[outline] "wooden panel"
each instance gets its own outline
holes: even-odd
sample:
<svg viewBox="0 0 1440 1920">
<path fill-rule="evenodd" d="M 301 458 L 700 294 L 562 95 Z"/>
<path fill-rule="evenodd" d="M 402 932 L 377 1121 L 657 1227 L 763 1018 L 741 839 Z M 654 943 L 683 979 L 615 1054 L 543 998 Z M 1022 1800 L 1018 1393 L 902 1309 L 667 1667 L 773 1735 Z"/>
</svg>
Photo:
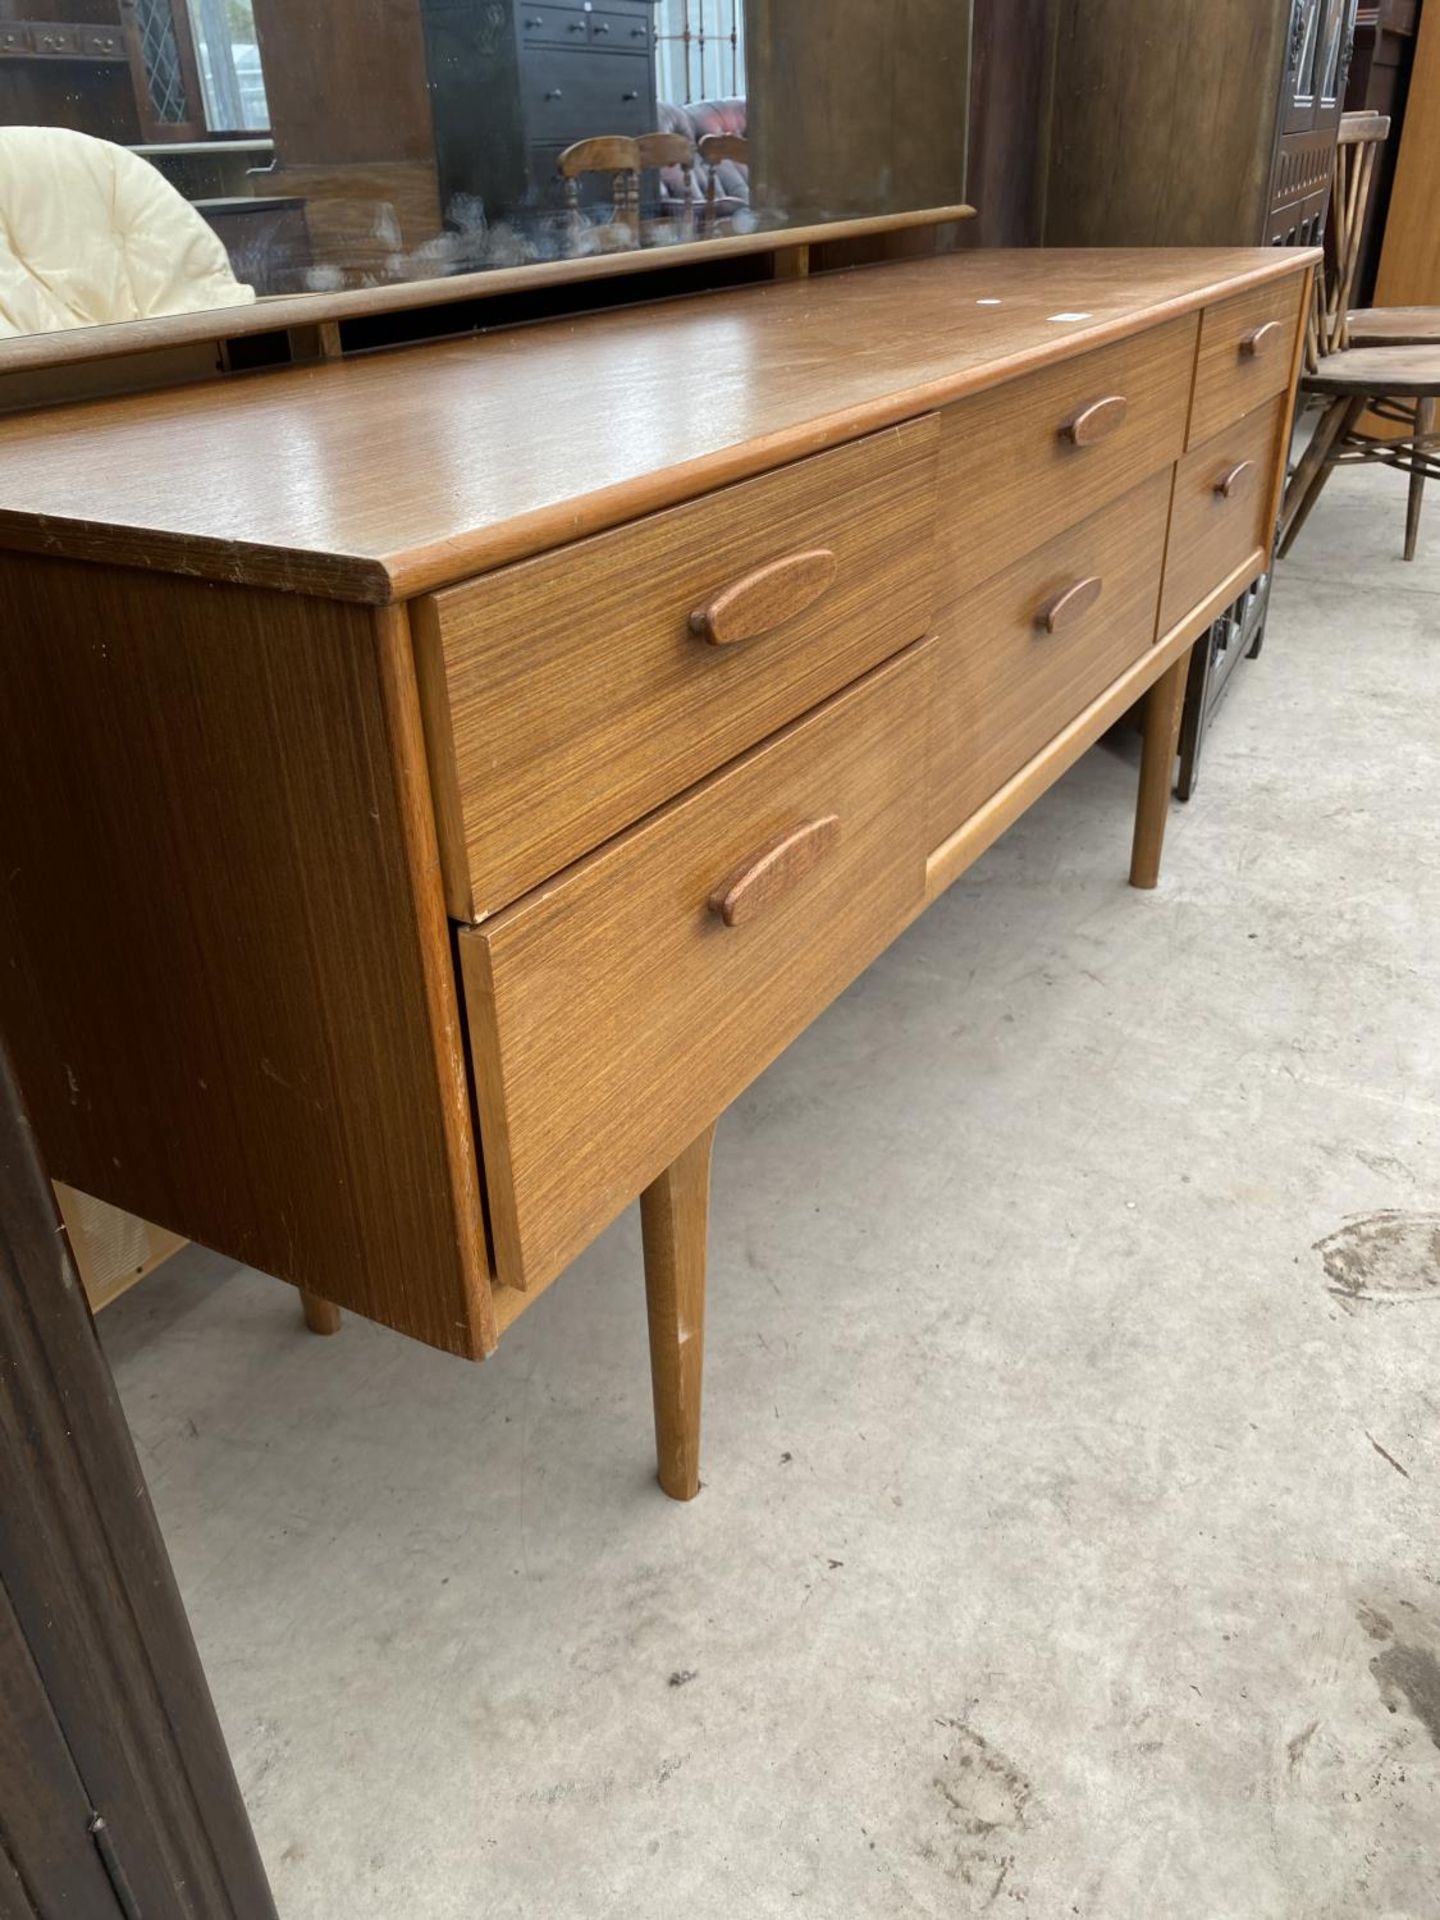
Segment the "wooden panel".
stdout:
<svg viewBox="0 0 1440 1920">
<path fill-rule="evenodd" d="M 1206 310 L 1202 317 L 1194 397 L 1187 445 L 1193 447 L 1210 438 L 1223 427 L 1288 387 L 1300 314 L 1301 279 L 1297 279 L 1245 292 Z"/>
<path fill-rule="evenodd" d="M 1421 14 L 1373 301 L 1376 306 L 1440 305 L 1440 224 L 1435 215 L 1436 180 L 1440 177 L 1440 9 L 1431 4 Z"/>
<path fill-rule="evenodd" d="M 954 602 L 937 621 L 931 723 L 928 845 L 937 846 L 1147 649 L 1155 638 L 1172 475 L 1168 468 L 1110 506 Z M 1101 592 L 1074 620 L 1049 633 L 1040 622 L 1040 612 L 1079 581 L 1101 581 Z"/>
<path fill-rule="evenodd" d="M 473 1356 L 494 1344 L 469 1110 L 417 702 L 404 620 L 306 599 L 14 557 L 0 565 L 7 745 L 0 769 L 0 1017 L 54 1175 L 132 1213 L 283 1277 L 438 1347 Z"/>
<path fill-rule="evenodd" d="M 967 254 L 737 291 L 168 393 L 136 395 L 0 421 L 0 544 L 380 602 L 406 597 L 614 526 L 1100 346 L 1221 298 L 1241 283 L 1297 277 L 1315 255 L 1254 249 L 1125 253 L 1023 249 Z M 1084 312 L 1084 322 L 1056 323 L 1057 312 Z"/>
<path fill-rule="evenodd" d="M 417 608 L 416 630 L 435 785 L 440 794 L 448 898 L 457 918 L 476 918 L 495 910 L 923 634 L 930 619 L 937 421 L 932 416 L 453 590 Z M 739 644 L 712 645 L 690 629 L 691 614 L 747 579 L 755 586 L 732 611 L 763 631 Z M 801 609 L 784 619 L 775 576 L 754 580 L 766 563 L 808 553 L 833 555 L 834 581 L 781 579 Z"/>
<path fill-rule="evenodd" d="M 91 1312 L 97 1313 L 185 1245 L 183 1237 L 161 1229 L 57 1181 L 55 1192 Z"/>
<path fill-rule="evenodd" d="M 1177 470 L 1161 607 L 1162 629 L 1183 620 L 1254 548 L 1269 550 L 1272 535 L 1273 484 L 1289 397 L 1283 393 L 1186 455 Z M 1228 495 L 1220 489 L 1228 478 L 1231 483 Z"/>
<path fill-rule="evenodd" d="M 997 571 L 1176 459 L 1183 448 L 1197 325 L 1188 318 L 987 392 L 943 412 L 941 429 L 940 496 L 943 506 L 937 531 L 938 589 L 945 601 Z M 1095 402 L 1119 396 L 1127 402 L 1120 425 L 1089 445 L 1075 445 L 1064 429 Z"/>
<path fill-rule="evenodd" d="M 642 1190 L 887 943 L 919 901 L 924 876 L 921 765 L 929 645 L 923 642 L 491 922 L 459 935 L 499 1277 L 508 1287 L 542 1287 L 631 1199 Z M 831 849 L 763 913 L 729 928 L 708 903 L 783 833 L 832 814 L 841 822 Z"/>
<path fill-rule="evenodd" d="M 1263 239 L 1270 171 L 1290 23 L 1288 0 L 1168 0 L 1137 6 L 1133 0 L 1059 0 L 1044 239 L 1047 244 L 1125 246 L 1225 244 Z"/>
<path fill-rule="evenodd" d="M 964 197 L 969 59 L 970 8 L 945 0 L 888 0 L 880 20 L 872 0 L 745 0 L 746 70 L 753 203 L 795 221 L 950 204 Z"/>
</svg>

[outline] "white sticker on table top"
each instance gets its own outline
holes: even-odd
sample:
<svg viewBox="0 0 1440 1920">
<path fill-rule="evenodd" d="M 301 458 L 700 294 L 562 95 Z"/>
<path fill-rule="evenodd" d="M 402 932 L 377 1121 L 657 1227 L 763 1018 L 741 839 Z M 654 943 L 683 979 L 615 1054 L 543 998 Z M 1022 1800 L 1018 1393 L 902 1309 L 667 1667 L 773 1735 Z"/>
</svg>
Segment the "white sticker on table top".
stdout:
<svg viewBox="0 0 1440 1920">
<path fill-rule="evenodd" d="M 1055 323 L 1074 323 L 1091 319 L 1093 315 L 1087 312 L 1067 312 L 1053 314 L 1047 317 L 1049 321 Z"/>
</svg>

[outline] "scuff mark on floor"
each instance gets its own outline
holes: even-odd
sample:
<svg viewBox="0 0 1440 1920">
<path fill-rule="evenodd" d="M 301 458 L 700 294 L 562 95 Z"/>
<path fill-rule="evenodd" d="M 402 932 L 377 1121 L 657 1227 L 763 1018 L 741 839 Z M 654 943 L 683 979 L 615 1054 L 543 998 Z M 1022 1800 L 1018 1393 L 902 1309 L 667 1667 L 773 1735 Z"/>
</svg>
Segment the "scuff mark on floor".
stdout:
<svg viewBox="0 0 1440 1920">
<path fill-rule="evenodd" d="M 1320 1254 L 1331 1293 L 1346 1303 L 1393 1305 L 1440 1299 L 1440 1213 L 1389 1209 L 1348 1219 L 1338 1230 L 1315 1243 L 1312 1250 Z"/>
</svg>

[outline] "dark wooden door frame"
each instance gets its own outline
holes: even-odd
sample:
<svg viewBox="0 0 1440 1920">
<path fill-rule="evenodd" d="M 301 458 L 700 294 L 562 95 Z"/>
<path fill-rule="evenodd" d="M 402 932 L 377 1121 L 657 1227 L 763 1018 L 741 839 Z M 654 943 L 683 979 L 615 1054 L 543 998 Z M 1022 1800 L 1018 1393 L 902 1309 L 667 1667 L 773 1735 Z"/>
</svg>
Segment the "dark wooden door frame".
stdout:
<svg viewBox="0 0 1440 1920">
<path fill-rule="evenodd" d="M 147 1920 L 276 1920 L 274 1904 L 131 1439 L 7 1060 L 0 1048 L 0 1662 L 0 1917 Z"/>
</svg>

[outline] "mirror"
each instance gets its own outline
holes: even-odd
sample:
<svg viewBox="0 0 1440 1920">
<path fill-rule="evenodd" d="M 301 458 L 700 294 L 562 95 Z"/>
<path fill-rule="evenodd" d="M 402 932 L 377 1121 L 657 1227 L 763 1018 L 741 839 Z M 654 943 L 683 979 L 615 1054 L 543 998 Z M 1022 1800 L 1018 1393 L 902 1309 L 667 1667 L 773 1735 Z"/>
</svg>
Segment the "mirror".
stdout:
<svg viewBox="0 0 1440 1920">
<path fill-rule="evenodd" d="M 970 7 L 962 0 L 918 0 L 877 8 L 868 0 L 208 0 L 0 0 L 0 336 L 412 282 L 772 233 L 957 205 L 963 200 Z"/>
</svg>

